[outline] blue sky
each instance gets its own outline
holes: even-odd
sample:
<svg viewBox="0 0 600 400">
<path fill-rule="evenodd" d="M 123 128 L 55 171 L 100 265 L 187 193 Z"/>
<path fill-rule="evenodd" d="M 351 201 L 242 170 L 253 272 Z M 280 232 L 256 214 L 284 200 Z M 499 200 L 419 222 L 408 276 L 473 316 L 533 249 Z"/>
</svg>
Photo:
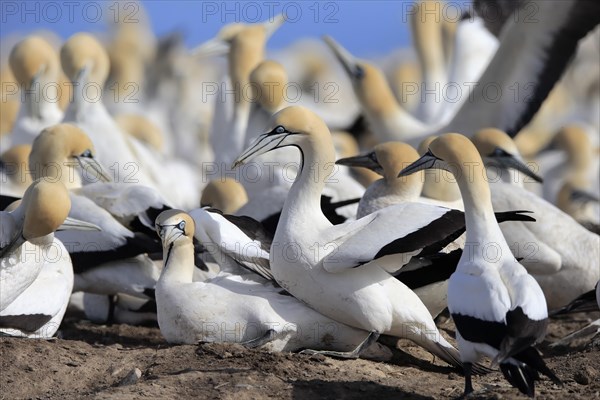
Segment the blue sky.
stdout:
<svg viewBox="0 0 600 400">
<path fill-rule="evenodd" d="M 268 0 L 254 1 L 142 0 L 142 4 L 149 16 L 153 29 L 157 35 L 163 35 L 177 30 L 183 33 L 187 46 L 193 46 L 212 37 L 224 23 L 239 21 L 253 22 L 265 20 L 271 16 L 285 11 L 289 20 L 269 42 L 269 49 L 279 49 L 302 37 L 319 37 L 324 34 L 330 34 L 359 56 L 381 55 L 399 47 L 410 45 L 410 34 L 405 15 L 412 2 L 411 0 L 387 1 L 350 0 L 346 1 L 272 1 Z M 52 30 L 64 39 L 79 31 L 101 32 L 106 30 L 106 18 L 114 18 L 116 0 L 100 0 L 21 1 L 1 0 L 0 5 L 0 35 L 25 34 L 41 29 Z M 121 12 L 135 19 L 138 11 L 135 4 L 123 0 Z"/>
</svg>

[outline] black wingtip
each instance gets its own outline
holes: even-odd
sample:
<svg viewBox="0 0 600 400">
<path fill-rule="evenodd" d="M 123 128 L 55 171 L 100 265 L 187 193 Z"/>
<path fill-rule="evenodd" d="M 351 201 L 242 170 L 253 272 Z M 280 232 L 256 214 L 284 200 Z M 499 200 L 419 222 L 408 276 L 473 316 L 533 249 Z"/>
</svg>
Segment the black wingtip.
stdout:
<svg viewBox="0 0 600 400">
<path fill-rule="evenodd" d="M 529 215 L 524 214 L 532 214 L 534 211 L 522 210 L 517 210 L 513 211 L 497 212 L 495 214 L 496 218 L 499 223 L 510 221 L 536 222 L 536 219 Z"/>
</svg>

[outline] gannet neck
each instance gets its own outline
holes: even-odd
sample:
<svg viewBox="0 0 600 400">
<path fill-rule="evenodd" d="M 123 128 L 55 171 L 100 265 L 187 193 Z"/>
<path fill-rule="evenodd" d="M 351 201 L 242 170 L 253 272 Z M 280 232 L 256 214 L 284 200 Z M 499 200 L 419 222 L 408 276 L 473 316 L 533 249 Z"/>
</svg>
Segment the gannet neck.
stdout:
<svg viewBox="0 0 600 400">
<path fill-rule="evenodd" d="M 301 168 L 291 188 L 284 205 L 281 219 L 298 218 L 316 226 L 321 223 L 327 226 L 332 226 L 324 215 L 320 205 L 322 192 L 328 179 L 334 170 L 335 154 L 331 133 L 327 132 L 319 135 L 312 135 L 297 146 L 300 150 L 301 156 Z"/>
<path fill-rule="evenodd" d="M 190 283 L 193 281 L 194 263 L 194 249 L 192 241 L 188 238 L 182 238 L 174 242 L 163 248 L 163 254 L 164 266 L 160 278 L 161 281 L 168 283 Z"/>
</svg>

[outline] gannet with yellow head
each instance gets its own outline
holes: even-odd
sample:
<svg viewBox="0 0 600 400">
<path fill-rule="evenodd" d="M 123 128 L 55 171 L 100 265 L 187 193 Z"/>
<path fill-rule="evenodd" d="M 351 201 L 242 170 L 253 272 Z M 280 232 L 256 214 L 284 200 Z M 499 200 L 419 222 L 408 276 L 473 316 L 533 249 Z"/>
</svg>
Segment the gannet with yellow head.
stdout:
<svg viewBox="0 0 600 400">
<path fill-rule="evenodd" d="M 451 171 L 455 174 L 465 204 L 466 236 L 471 248 L 463 252 L 456 271 L 450 278 L 448 289 L 448 307 L 456 326 L 461 359 L 465 366 L 465 396 L 473 391 L 471 380 L 471 365 L 483 355 L 493 358 L 509 382 L 523 393 L 533 397 L 535 380 L 539 379 L 538 371 L 560 384 L 560 381 L 546 365 L 533 345 L 537 344 L 544 338 L 548 322 L 546 302 L 540 286 L 512 254 L 495 218 L 490 189 L 486 181 L 483 162 L 476 148 L 468 138 L 459 134 L 445 134 L 432 142 L 427 153 L 403 170 L 398 176 L 409 175 L 427 168 L 441 168 Z M 494 249 L 491 256 L 490 248 Z"/>
</svg>

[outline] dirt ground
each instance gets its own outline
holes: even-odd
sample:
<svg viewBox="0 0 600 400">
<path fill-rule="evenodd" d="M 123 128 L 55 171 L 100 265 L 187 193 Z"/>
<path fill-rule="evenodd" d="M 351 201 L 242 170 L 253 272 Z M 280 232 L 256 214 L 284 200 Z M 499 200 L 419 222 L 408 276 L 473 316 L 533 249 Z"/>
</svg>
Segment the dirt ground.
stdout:
<svg viewBox="0 0 600 400">
<path fill-rule="evenodd" d="M 24 398 L 39 399 L 53 398 L 70 399 L 76 398 L 119 399 L 158 398 L 255 399 L 277 398 L 288 399 L 401 399 L 444 399 L 460 397 L 463 389 L 463 377 L 455 370 L 434 359 L 430 354 L 407 341 L 398 342 L 401 348 L 388 363 L 363 360 L 339 360 L 326 357 L 284 353 L 275 355 L 259 349 L 247 349 L 239 345 L 210 344 L 175 346 L 166 344 L 157 328 L 139 327 L 124 325 L 101 326 L 67 317 L 60 331 L 61 338 L 50 341 L 0 338 L 0 399 Z M 536 385 L 537 399 L 600 399 L 600 340 L 579 342 L 567 348 L 550 348 L 548 344 L 599 317 L 600 313 L 565 317 L 551 322 L 546 342 L 540 348 L 548 364 L 565 383 L 562 388 L 545 379 Z M 504 380 L 498 371 L 475 379 L 476 399 L 503 399 L 524 398 Z M 451 321 L 440 323 L 440 329 L 453 336 Z"/>
</svg>

